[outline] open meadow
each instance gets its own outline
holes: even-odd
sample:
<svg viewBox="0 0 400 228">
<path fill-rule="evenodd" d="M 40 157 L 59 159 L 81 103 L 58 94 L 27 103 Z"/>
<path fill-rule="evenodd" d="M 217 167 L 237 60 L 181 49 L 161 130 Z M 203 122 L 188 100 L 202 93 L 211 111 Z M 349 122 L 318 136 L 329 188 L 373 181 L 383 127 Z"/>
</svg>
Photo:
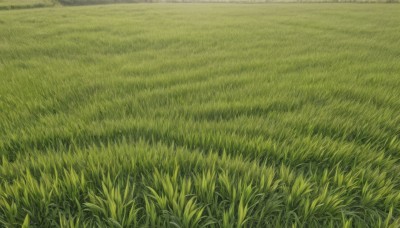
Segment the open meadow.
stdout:
<svg viewBox="0 0 400 228">
<path fill-rule="evenodd" d="M 400 5 L 394 4 L 117 4 L 0 11 L 0 227 L 325 227 L 400 227 Z"/>
</svg>

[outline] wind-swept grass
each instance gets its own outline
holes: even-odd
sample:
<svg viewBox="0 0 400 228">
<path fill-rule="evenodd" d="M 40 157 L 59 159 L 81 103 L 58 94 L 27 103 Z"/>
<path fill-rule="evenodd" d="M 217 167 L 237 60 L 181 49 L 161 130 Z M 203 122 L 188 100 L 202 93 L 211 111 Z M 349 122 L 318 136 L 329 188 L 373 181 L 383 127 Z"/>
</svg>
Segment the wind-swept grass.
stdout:
<svg viewBox="0 0 400 228">
<path fill-rule="evenodd" d="M 400 227 L 400 163 L 400 63 L 400 19 L 397 5 L 308 4 L 289 5 L 149 4 L 56 8 L 0 12 L 0 227 L 302 227 Z"/>
</svg>

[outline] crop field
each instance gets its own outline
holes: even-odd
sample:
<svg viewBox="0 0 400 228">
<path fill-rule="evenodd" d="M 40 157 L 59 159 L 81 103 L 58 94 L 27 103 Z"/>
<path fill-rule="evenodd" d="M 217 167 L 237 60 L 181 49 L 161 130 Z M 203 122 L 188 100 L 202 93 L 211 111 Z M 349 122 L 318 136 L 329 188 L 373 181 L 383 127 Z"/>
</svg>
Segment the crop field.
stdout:
<svg viewBox="0 0 400 228">
<path fill-rule="evenodd" d="M 357 227 L 400 227 L 400 5 L 392 4 L 118 4 L 0 11 L 0 227 Z"/>
</svg>

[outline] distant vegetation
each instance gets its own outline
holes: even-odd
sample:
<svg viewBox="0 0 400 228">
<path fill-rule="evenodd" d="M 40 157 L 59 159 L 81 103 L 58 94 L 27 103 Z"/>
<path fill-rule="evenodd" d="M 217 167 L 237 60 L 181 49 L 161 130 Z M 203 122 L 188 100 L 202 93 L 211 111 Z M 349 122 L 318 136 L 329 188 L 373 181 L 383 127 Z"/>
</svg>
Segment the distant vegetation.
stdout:
<svg viewBox="0 0 400 228">
<path fill-rule="evenodd" d="M 61 4 L 72 5 L 81 5 L 94 4 L 117 3 L 139 3 L 164 2 L 179 3 L 186 2 L 205 3 L 209 2 L 226 3 L 288 3 L 292 2 L 297 3 L 303 3 L 301 2 L 308 3 L 349 3 L 353 2 L 364 3 L 398 3 L 400 0 L 59 0 Z"/>
<path fill-rule="evenodd" d="M 98 4 L 102 4 L 119 3 L 133 3 L 148 2 L 145 0 L 59 0 L 60 3 L 64 5 L 85 5 Z"/>
<path fill-rule="evenodd" d="M 369 4 L 127 4 L 119 5 L 73 7 L 0 12 L 0 227 L 306 227 L 400 227 L 400 63 L 400 5 Z"/>
<path fill-rule="evenodd" d="M 222 3 L 303 3 L 349 3 L 353 2 L 362 3 L 398 3 L 400 0 L 59 0 L 61 4 L 70 5 L 82 5 L 95 4 L 118 3 L 150 3 L 155 2 L 153 3 L 161 2 L 182 3 L 186 2 L 203 3 L 211 2 Z"/>
<path fill-rule="evenodd" d="M 20 9 L 29 8 L 47 7 L 64 5 L 68 6 L 79 5 L 93 5 L 104 4 L 127 3 L 191 3 L 231 3 L 352 3 L 399 3 L 400 0 L 0 0 L 0 10 Z"/>
<path fill-rule="evenodd" d="M 47 7 L 57 5 L 55 4 L 59 4 L 58 1 L 59 0 L 0 0 L 0 10 L 20 9 L 31 8 Z"/>
</svg>

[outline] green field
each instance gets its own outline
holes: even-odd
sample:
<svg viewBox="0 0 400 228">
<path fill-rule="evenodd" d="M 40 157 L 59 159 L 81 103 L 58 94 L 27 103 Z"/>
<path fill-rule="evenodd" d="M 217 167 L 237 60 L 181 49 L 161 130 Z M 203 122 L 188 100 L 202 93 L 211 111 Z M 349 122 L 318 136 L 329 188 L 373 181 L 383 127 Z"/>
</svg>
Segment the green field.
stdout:
<svg viewBox="0 0 400 228">
<path fill-rule="evenodd" d="M 118 227 L 400 227 L 400 5 L 367 4 L 131 4 L 0 11 L 0 227 Z"/>
<path fill-rule="evenodd" d="M 55 1 L 57 0 L 0 0 L 0 10 L 20 9 L 30 8 L 34 8 L 49 7 L 57 5 L 59 3 Z"/>
<path fill-rule="evenodd" d="M 68 6 L 75 5 L 93 5 L 104 4 L 127 3 L 400 3 L 400 0 L 0 0 L 0 10 L 18 9 L 31 8 L 48 7 L 64 5 Z"/>
</svg>

